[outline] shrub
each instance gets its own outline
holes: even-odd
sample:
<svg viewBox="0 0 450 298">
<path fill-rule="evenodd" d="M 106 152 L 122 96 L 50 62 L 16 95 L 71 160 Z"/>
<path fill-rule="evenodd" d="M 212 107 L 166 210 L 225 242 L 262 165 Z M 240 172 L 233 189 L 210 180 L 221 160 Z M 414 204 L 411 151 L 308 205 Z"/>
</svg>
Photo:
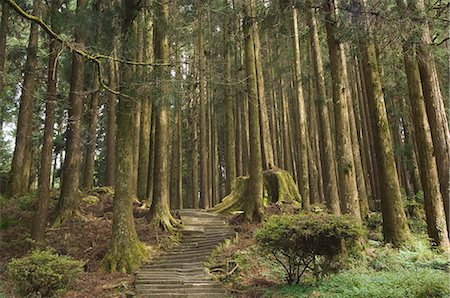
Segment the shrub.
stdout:
<svg viewBox="0 0 450 298">
<path fill-rule="evenodd" d="M 308 269 L 313 271 L 318 280 L 320 273 L 329 272 L 331 262 L 335 257 L 339 256 L 343 257 L 346 249 L 346 245 L 356 242 L 362 235 L 362 227 L 349 217 L 332 215 L 324 213 L 303 213 L 295 215 L 287 215 L 273 216 L 269 218 L 262 228 L 257 231 L 256 238 L 259 243 L 265 250 L 273 255 L 286 271 L 288 285 L 294 282 L 299 283 L 301 277 Z"/>
<path fill-rule="evenodd" d="M 19 295 L 24 296 L 53 297 L 68 288 L 75 279 L 82 273 L 84 263 L 67 256 L 62 256 L 57 254 L 51 250 L 33 250 L 30 254 L 18 259 L 12 259 L 8 265 L 9 278 L 14 285 L 14 289 Z"/>
</svg>

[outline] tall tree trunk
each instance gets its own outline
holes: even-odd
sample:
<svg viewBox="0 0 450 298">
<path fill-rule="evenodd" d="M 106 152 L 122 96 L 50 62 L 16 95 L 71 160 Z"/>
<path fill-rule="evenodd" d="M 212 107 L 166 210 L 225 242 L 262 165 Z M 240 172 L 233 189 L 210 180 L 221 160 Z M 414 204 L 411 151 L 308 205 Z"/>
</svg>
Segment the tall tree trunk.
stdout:
<svg viewBox="0 0 450 298">
<path fill-rule="evenodd" d="M 39 180 L 37 202 L 36 210 L 34 216 L 32 230 L 32 238 L 38 242 L 44 242 L 45 236 L 45 228 L 47 223 L 50 189 L 52 162 L 53 141 L 56 103 L 57 89 L 58 52 L 60 48 L 59 42 L 56 39 L 50 38 L 49 47 L 48 69 L 47 76 L 47 86 L 46 105 L 43 142 L 39 175 Z M 51 13 L 55 11 L 53 5 L 52 6 Z"/>
<path fill-rule="evenodd" d="M 257 221 L 261 219 L 263 211 L 262 206 L 263 192 L 262 159 L 260 138 L 259 115 L 257 71 L 255 64 L 255 49 L 254 45 L 255 19 L 252 8 L 256 0 L 247 0 L 245 3 L 245 15 L 243 23 L 245 41 L 245 65 L 247 80 L 247 89 L 249 104 L 249 145 L 250 149 L 249 162 L 249 180 L 248 191 L 244 209 L 246 221 Z"/>
<path fill-rule="evenodd" d="M 428 235 L 434 242 L 445 250 L 449 250 L 449 243 L 442 199 L 439 187 L 439 179 L 436 158 L 434 154 L 433 143 L 430 128 L 426 111 L 425 103 L 420 82 L 420 75 L 418 66 L 416 60 L 414 47 L 404 45 L 404 60 L 407 77 L 410 102 L 414 127 L 417 139 L 417 144 L 420 164 L 419 171 L 421 175 L 422 186 L 423 188 L 428 231 Z"/>
<path fill-rule="evenodd" d="M 251 27 L 251 31 L 254 49 L 254 59 L 256 75 L 256 79 L 258 96 L 260 129 L 260 133 L 261 135 L 260 140 L 262 151 L 262 155 L 263 169 L 269 169 L 274 167 L 273 150 L 272 141 L 270 137 L 269 121 L 266 102 L 265 93 L 264 75 L 263 72 L 261 54 L 261 49 L 258 24 L 256 17 L 256 2 L 251 0 L 248 4 L 248 8 L 250 12 L 255 18 Z"/>
<path fill-rule="evenodd" d="M 97 114 L 98 110 L 100 86 L 97 69 L 94 65 L 93 73 L 92 84 L 94 91 L 92 95 L 89 110 L 88 119 L 89 123 L 88 128 L 88 134 L 86 148 L 86 153 L 84 163 L 84 172 L 82 176 L 83 178 L 81 185 L 82 190 L 91 190 L 94 184 L 95 157 L 96 143 L 97 134 L 96 136 L 98 118 Z"/>
<path fill-rule="evenodd" d="M 295 89 L 298 111 L 298 126 L 298 133 L 299 139 L 295 141 L 298 143 L 298 159 L 297 163 L 298 171 L 298 178 L 299 188 L 302 198 L 303 208 L 307 210 L 309 209 L 310 201 L 309 169 L 308 166 L 308 144 L 310 141 L 308 137 L 308 129 L 306 115 L 306 107 L 303 93 L 303 89 L 301 79 L 301 59 L 299 35 L 298 22 L 298 9 L 294 6 L 292 6 L 293 26 L 293 40 L 295 52 Z"/>
<path fill-rule="evenodd" d="M 193 143 L 191 150 L 191 156 L 190 160 L 191 164 L 190 190 L 190 203 L 191 201 L 190 207 L 195 209 L 199 208 L 198 187 L 198 177 L 199 173 L 198 162 L 198 147 L 197 120 L 195 115 L 197 105 L 195 96 L 192 90 L 192 97 L 190 111 L 190 119 L 191 117 L 190 126 L 190 138 Z"/>
<path fill-rule="evenodd" d="M 410 6 L 415 17 L 419 16 L 425 19 L 420 24 L 420 40 L 417 46 L 417 58 L 427 113 L 431 131 L 436 157 L 439 162 L 437 163 L 440 185 L 440 190 L 443 198 L 448 230 L 450 230 L 450 159 L 450 131 L 438 77 L 434 58 L 430 48 L 432 42 L 429 25 L 426 19 L 424 0 L 410 1 Z"/>
<path fill-rule="evenodd" d="M 9 5 L 4 2 L 2 5 L 2 13 L 0 27 L 0 94 L 2 94 L 4 85 L 4 71 L 6 59 L 6 42 L 8 33 L 9 21 L 9 9 L 10 9 Z M 3 97 L 0 101 L 0 139 L 3 139 L 3 122 L 5 110 L 5 104 L 3 104 Z"/>
<path fill-rule="evenodd" d="M 24 69 L 24 75 L 17 125 L 15 146 L 7 192 L 9 196 L 16 197 L 20 196 L 28 191 L 30 168 L 25 165 L 30 164 L 30 158 L 32 131 L 32 118 L 34 102 L 34 94 L 36 87 L 36 75 L 38 43 L 38 24 L 32 21 L 27 51 L 27 57 Z M 41 9 L 41 0 L 34 0 L 33 5 L 33 15 L 39 17 Z M 3 6 L 7 6 L 3 1 Z"/>
<path fill-rule="evenodd" d="M 116 104 L 117 98 L 115 94 L 111 92 L 108 92 L 107 97 L 107 121 L 106 144 L 106 185 L 114 187 L 115 185 L 116 152 L 116 132 L 117 128 L 116 117 Z M 109 61 L 108 67 L 109 79 L 109 87 L 113 90 L 117 90 L 117 75 L 116 77 L 117 62 L 113 61 Z M 116 49 L 114 48 L 112 56 L 116 58 Z"/>
<path fill-rule="evenodd" d="M 206 120 L 206 100 L 205 87 L 206 83 L 205 74 L 204 41 L 204 34 L 203 30 L 204 20 L 204 12 L 201 8 L 198 24 L 199 31 L 198 42 L 198 59 L 199 93 L 199 142 L 200 174 L 199 172 L 200 180 L 200 208 L 206 209 L 209 208 L 209 199 L 208 172 L 208 152 Z"/>
<path fill-rule="evenodd" d="M 158 225 L 167 230 L 171 230 L 179 225 L 170 213 L 169 202 L 169 153 L 167 149 L 169 145 L 169 89 L 170 69 L 166 67 L 159 67 L 155 69 L 156 87 L 156 93 L 160 97 L 155 103 L 156 112 L 155 141 L 154 180 L 153 199 L 149 215 L 149 219 L 153 225 Z M 154 30 L 154 54 L 155 62 L 162 63 L 168 63 L 170 55 L 169 42 L 167 33 L 169 12 L 169 6 L 167 2 L 154 2 L 155 13 Z"/>
<path fill-rule="evenodd" d="M 339 41 L 336 37 L 336 25 L 337 23 L 334 0 L 324 0 L 324 8 L 326 13 L 325 20 L 325 24 L 327 35 L 327 41 L 329 50 L 331 69 L 333 97 L 335 116 L 336 138 L 336 155 L 338 166 L 339 180 L 339 184 L 341 188 L 341 212 L 351 214 L 357 221 L 361 220 L 354 162 L 352 149 L 349 117 L 344 72 L 344 64 L 342 60 L 341 45 Z"/>
<path fill-rule="evenodd" d="M 409 231 L 404 210 L 398 176 L 393 151 L 392 138 L 389 130 L 389 126 L 380 76 L 374 43 L 370 35 L 370 29 L 367 25 L 365 17 L 359 21 L 369 37 L 359 39 L 360 50 L 363 55 L 363 64 L 366 75 L 367 82 L 368 98 L 370 113 L 373 120 L 372 127 L 377 157 L 378 166 L 380 170 L 381 194 L 381 205 L 383 220 L 383 232 L 385 241 L 398 246 L 405 242 L 409 236 Z M 363 8 L 361 0 L 354 0 L 354 4 L 361 14 Z M 361 17 L 362 14 L 356 15 Z"/>
<path fill-rule="evenodd" d="M 350 124 L 350 128 L 352 144 L 352 149 L 354 160 L 355 169 L 358 192 L 359 201 L 361 214 L 361 217 L 364 218 L 368 215 L 369 211 L 367 192 L 362 165 L 360 146 L 356 124 L 355 116 L 353 99 L 350 93 L 350 85 L 348 73 L 347 62 L 347 58 L 345 52 L 346 47 L 343 47 L 342 52 L 342 60 L 344 64 L 344 68 L 343 68 L 346 80 L 346 87 L 348 110 Z"/>
<path fill-rule="evenodd" d="M 140 200 L 147 200 L 147 196 L 149 173 L 150 146 L 151 130 L 153 99 L 150 96 L 146 95 L 142 100 L 140 131 L 139 160 L 137 191 L 137 195 Z M 153 61 L 153 29 L 152 31 L 153 21 L 149 13 L 145 17 L 145 27 L 148 29 L 144 31 L 143 41 L 145 45 L 144 56 L 145 54 L 145 61 L 149 62 Z M 141 70 L 146 77 L 151 77 L 151 69 Z M 147 82 L 150 80 L 142 78 Z"/>
<path fill-rule="evenodd" d="M 85 59 L 77 53 L 72 53 L 72 65 L 70 85 L 68 120 L 68 124 L 66 144 L 66 153 L 64 163 L 62 176 L 61 195 L 58 206 L 58 215 L 55 224 L 60 224 L 72 217 L 78 212 L 79 206 L 79 176 L 81 160 L 80 141 L 81 121 L 84 95 L 83 94 L 84 70 L 84 63 Z M 75 28 L 75 42 L 79 44 L 83 44 L 85 39 L 80 28 Z M 87 8 L 88 0 L 77 0 L 77 8 L 79 14 Z"/>
<path fill-rule="evenodd" d="M 225 86 L 224 90 L 225 108 L 224 114 L 225 126 L 225 158 L 226 180 L 226 195 L 231 192 L 233 182 L 237 176 L 236 171 L 235 142 L 234 107 L 235 103 L 231 93 L 231 66 L 230 43 L 231 43 L 230 36 L 230 21 L 227 13 L 224 18 L 224 31 L 223 35 L 224 41 L 224 77 Z M 229 9 L 228 0 L 223 1 L 228 13 Z"/>
<path fill-rule="evenodd" d="M 170 203 L 171 209 L 183 209 L 182 186 L 182 138 L 181 115 L 181 109 L 182 103 L 180 94 L 175 98 L 174 109 L 173 122 L 174 130 L 173 128 L 172 149 L 170 179 Z M 182 76 L 181 71 L 181 67 L 175 70 L 177 71 L 177 79 L 181 80 Z M 180 59 L 179 50 L 177 47 L 176 52 L 176 58 L 178 62 Z M 182 88 L 181 84 L 178 88 Z"/>
<path fill-rule="evenodd" d="M 117 154 L 116 189 L 113 204 L 113 212 L 112 235 L 107 252 L 102 261 L 102 265 L 107 271 L 114 272 L 130 272 L 143 263 L 148 257 L 148 250 L 139 240 L 136 230 L 133 215 L 133 173 L 134 169 L 133 158 L 133 140 L 134 136 L 131 132 L 135 126 L 134 99 L 129 95 L 133 93 L 128 83 L 131 81 L 132 71 L 130 66 L 126 64 L 121 64 L 120 71 L 122 79 L 124 83 L 119 98 L 117 120 Z M 125 0 L 123 3 L 123 9 L 121 39 L 123 42 L 123 54 L 126 58 L 132 50 L 129 42 L 132 24 L 135 14 L 133 7 L 136 7 L 134 0 Z"/>
</svg>

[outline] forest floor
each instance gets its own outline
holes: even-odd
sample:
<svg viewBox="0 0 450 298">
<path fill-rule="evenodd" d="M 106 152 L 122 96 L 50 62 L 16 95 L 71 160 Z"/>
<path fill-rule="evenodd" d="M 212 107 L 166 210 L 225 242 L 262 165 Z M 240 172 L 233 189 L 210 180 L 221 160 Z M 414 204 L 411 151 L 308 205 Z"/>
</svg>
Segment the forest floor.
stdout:
<svg viewBox="0 0 450 298">
<path fill-rule="evenodd" d="M 254 224 L 243 224 L 232 219 L 230 220 L 239 234 L 238 241 L 230 242 L 217 248 L 208 262 L 208 266 L 218 281 L 235 297 L 306 297 L 310 298 L 323 297 L 344 298 L 369 297 L 373 298 L 436 297 L 450 297 L 450 260 L 448 256 L 431 247 L 426 236 L 426 224 L 420 220 L 411 220 L 410 224 L 413 234 L 411 241 L 400 249 L 395 249 L 391 246 L 383 243 L 381 228 L 381 214 L 373 213 L 369 219 L 365 222 L 368 240 L 364 243 L 361 251 L 350 251 L 349 256 L 338 273 L 323 276 L 320 280 L 316 281 L 312 273 L 307 271 L 298 284 L 286 285 L 285 271 L 272 255 L 263 250 L 257 243 L 254 236 L 256 230 L 261 226 Z M 275 208 L 269 211 L 269 215 L 280 213 Z"/>
<path fill-rule="evenodd" d="M 111 234 L 112 214 L 112 194 L 109 188 L 99 188 L 82 196 L 81 208 L 79 217 L 57 228 L 48 227 L 46 233 L 46 245 L 62 255 L 69 255 L 78 260 L 85 262 L 83 274 L 63 297 L 129 297 L 133 295 L 134 274 L 110 274 L 101 270 L 100 263 L 106 251 Z M 12 259 L 24 256 L 33 245 L 30 235 L 34 205 L 35 194 L 31 193 L 17 200 L 11 201 L 0 197 L 0 296 L 15 297 L 12 291 L 12 285 L 8 283 L 5 275 L 8 262 Z M 160 248 L 170 245 L 170 241 L 166 233 L 162 232 L 157 228 L 151 228 L 143 216 L 144 212 L 139 205 L 135 203 L 135 219 L 137 231 L 140 239 L 148 246 L 152 246 L 152 257 L 157 256 Z M 51 197 L 50 211 L 50 219 L 52 219 L 57 200 L 58 193 L 54 192 Z"/>
</svg>

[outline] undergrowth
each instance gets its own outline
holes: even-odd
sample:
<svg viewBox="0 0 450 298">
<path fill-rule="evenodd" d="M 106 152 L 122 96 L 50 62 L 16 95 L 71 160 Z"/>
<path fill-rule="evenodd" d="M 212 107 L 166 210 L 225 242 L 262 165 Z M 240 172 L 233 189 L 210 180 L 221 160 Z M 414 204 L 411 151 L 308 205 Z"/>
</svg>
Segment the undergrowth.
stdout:
<svg viewBox="0 0 450 298">
<path fill-rule="evenodd" d="M 450 258 L 438 250 L 430 246 L 428 237 L 422 233 L 413 234 L 412 239 L 402 247 L 397 249 L 381 241 L 377 231 L 369 226 L 376 227 L 379 216 L 375 216 L 366 223 L 369 227 L 368 240 L 363 243 L 362 251 L 351 250 L 342 270 L 333 275 L 326 276 L 321 280 L 316 282 L 311 272 L 307 273 L 300 285 L 286 285 L 284 269 L 273 257 L 262 254 L 261 250 L 255 242 L 248 242 L 248 246 L 241 243 L 231 243 L 217 251 L 209 263 L 210 267 L 216 278 L 224 284 L 230 292 L 239 297 L 323 297 L 350 298 L 354 297 L 395 298 L 450 297 Z M 214 264 L 221 269 L 214 271 Z M 231 269 L 238 268 L 230 274 Z"/>
</svg>

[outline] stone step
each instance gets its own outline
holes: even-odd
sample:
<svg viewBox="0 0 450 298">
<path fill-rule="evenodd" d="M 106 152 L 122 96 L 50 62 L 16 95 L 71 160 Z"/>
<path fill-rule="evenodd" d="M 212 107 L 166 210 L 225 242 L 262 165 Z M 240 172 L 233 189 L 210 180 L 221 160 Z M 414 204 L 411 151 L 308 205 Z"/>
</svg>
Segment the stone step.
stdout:
<svg viewBox="0 0 450 298">
<path fill-rule="evenodd" d="M 184 209 L 176 211 L 180 217 L 183 224 L 184 228 L 181 232 L 180 244 L 165 253 L 152 263 L 147 264 L 138 271 L 136 275 L 135 285 L 136 289 L 136 297 L 224 297 L 228 297 L 225 291 L 215 282 L 211 278 L 204 266 L 205 262 L 217 246 L 235 235 L 234 231 L 230 229 L 224 216 L 191 209 Z"/>
<path fill-rule="evenodd" d="M 151 290 L 143 290 L 141 291 L 137 291 L 135 298 L 136 297 L 159 297 L 163 298 L 170 297 L 181 297 L 185 298 L 187 297 L 191 298 L 204 297 L 220 297 L 224 298 L 229 297 L 226 292 L 214 292 L 206 291 L 196 292 L 172 291 L 159 292 L 155 292 Z"/>
</svg>

